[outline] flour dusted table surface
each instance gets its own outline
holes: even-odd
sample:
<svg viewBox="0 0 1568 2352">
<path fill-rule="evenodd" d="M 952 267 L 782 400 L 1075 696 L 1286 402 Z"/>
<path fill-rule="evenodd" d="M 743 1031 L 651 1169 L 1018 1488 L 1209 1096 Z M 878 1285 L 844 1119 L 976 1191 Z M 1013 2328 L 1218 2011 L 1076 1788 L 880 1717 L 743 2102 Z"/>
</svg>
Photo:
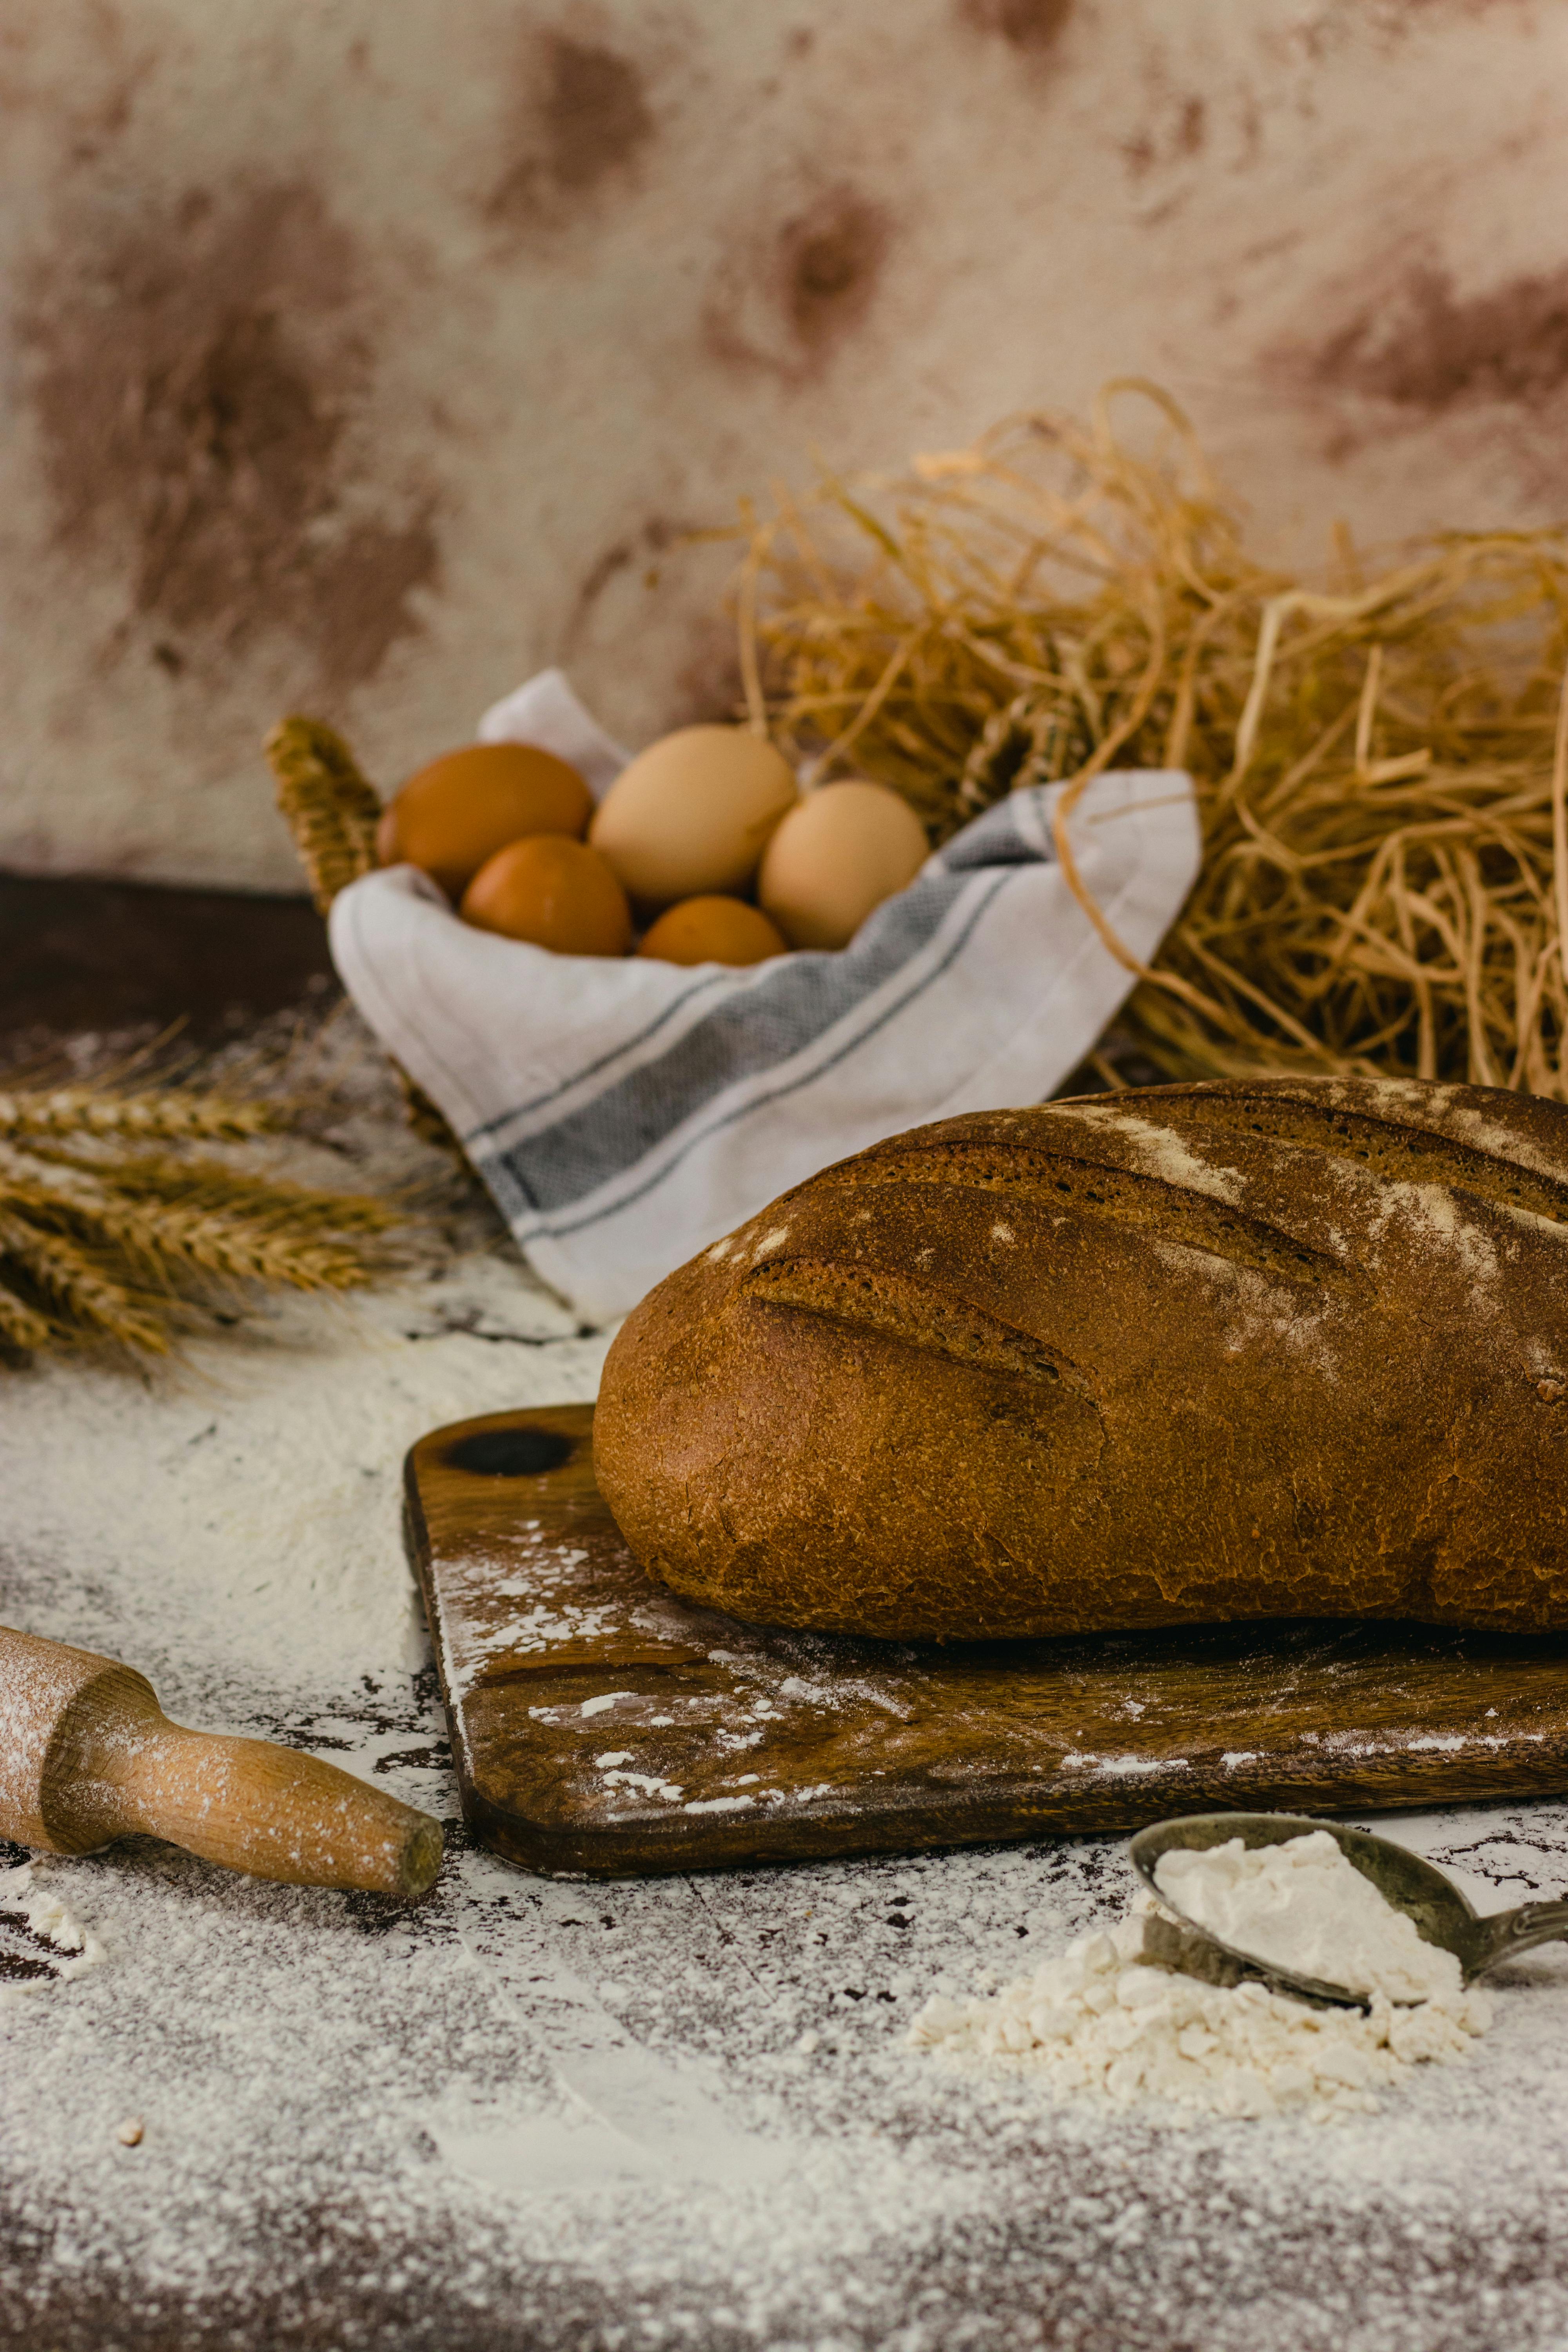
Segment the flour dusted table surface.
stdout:
<svg viewBox="0 0 1568 2352">
<path fill-rule="evenodd" d="M 1419 2076 L 1407 2101 L 1343 2127 L 1211 2126 L 1173 2134 L 1143 2118 L 1044 2107 L 1027 2085 L 957 2081 L 904 2046 L 908 2021 L 931 1988 L 1011 1977 L 1121 1910 L 1132 1884 L 1116 1835 L 592 1883 L 542 1880 L 468 1843 L 432 1673 L 419 1664 L 396 1518 L 402 1453 L 457 1404 L 592 1388 L 597 1356 L 501 1261 L 478 1257 L 343 1319 L 310 1309 L 257 1346 L 205 1350 L 194 1379 L 151 1387 L 77 1372 L 23 1375 L 0 1415 L 0 1575 L 10 1616 L 132 1657 L 177 1714 L 310 1748 L 447 1819 L 450 1859 L 433 1898 L 409 1914 L 370 1899 L 268 1887 L 150 1843 L 39 1867 L 39 1879 L 104 1945 L 103 1963 L 70 1982 L 38 1979 L 0 2006 L 0 2344 L 9 2352 L 640 2352 L 643 2346 L 718 2352 L 1560 2352 L 1568 2329 L 1568 1955 L 1531 1954 L 1500 1990 L 1499 2022 L 1468 2065 Z M 1551 1801 L 1384 1819 L 1495 1904 L 1568 1885 L 1568 1808 Z M 0 1939 L 24 1967 L 54 1964 L 15 1924 Z"/>
<path fill-rule="evenodd" d="M 401 1459 L 436 1424 L 594 1392 L 602 1349 L 486 1241 L 480 1207 L 455 1215 L 450 1254 L 358 1310 L 308 1306 L 199 1349 L 188 1370 L 143 1382 L 82 1368 L 0 1376 L 0 1618 L 131 1659 L 177 1717 L 310 1748 L 447 1819 L 450 1859 L 434 1896 L 409 1915 L 366 1898 L 263 1886 L 150 1843 L 39 1867 L 36 1896 L 62 1902 L 103 1943 L 102 1963 L 67 1981 L 6 1896 L 0 2000 L 0 2345 L 5 2352 L 1555 2352 L 1568 2342 L 1568 1950 L 1531 1953 L 1500 1987 L 1497 2023 L 1468 2066 L 1421 2074 L 1408 2101 L 1344 2127 L 1209 2126 L 1172 2134 L 1142 2118 L 1043 2108 L 1024 2084 L 992 2089 L 943 2076 L 903 2046 L 908 2020 L 934 1984 L 1010 1978 L 1121 1910 L 1133 1884 L 1115 1833 L 955 1851 L 571 1884 L 535 1877 L 469 1843 L 399 1532 Z M 1518 1799 L 1375 1822 L 1455 1870 L 1485 1908 L 1568 1887 L 1568 1805 Z M 308 1067 L 339 1090 L 330 1139 L 355 1176 L 426 1180 L 374 1049 L 340 1024 Z"/>
</svg>

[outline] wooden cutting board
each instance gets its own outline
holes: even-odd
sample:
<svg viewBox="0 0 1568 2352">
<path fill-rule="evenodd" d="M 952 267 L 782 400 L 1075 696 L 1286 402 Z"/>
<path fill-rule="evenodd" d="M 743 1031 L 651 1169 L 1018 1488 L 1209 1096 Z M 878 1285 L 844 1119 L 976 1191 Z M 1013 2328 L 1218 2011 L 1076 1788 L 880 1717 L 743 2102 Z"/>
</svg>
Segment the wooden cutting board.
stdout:
<svg viewBox="0 0 1568 2352">
<path fill-rule="evenodd" d="M 568 1405 L 485 1416 L 432 1432 L 406 1457 L 406 1538 L 423 1591 L 448 1714 L 465 1813 L 481 1841 L 515 1862 L 548 1874 L 612 1876 L 1135 1827 L 1172 1814 L 1220 1808 L 1359 1812 L 1568 1790 L 1568 1637 L 1525 1639 L 1387 1623 L 1281 1622 L 943 1649 L 765 1631 L 680 1602 L 646 1578 L 628 1553 L 593 1480 L 590 1406 Z"/>
</svg>

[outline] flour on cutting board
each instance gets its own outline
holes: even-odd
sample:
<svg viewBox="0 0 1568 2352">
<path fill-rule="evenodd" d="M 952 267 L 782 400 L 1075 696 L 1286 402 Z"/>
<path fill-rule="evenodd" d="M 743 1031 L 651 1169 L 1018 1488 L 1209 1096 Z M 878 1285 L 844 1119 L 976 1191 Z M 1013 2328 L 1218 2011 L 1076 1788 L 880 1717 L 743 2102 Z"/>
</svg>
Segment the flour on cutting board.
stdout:
<svg viewBox="0 0 1568 2352">
<path fill-rule="evenodd" d="M 1006 1655 L 852 1641 L 742 1624 L 678 1601 L 639 1570 L 586 1473 L 587 1414 L 540 1417 L 574 1464 L 563 1486 L 526 1497 L 437 1444 L 419 1448 L 412 1472 L 425 1532 L 421 1566 L 465 1781 L 510 1816 L 506 1843 L 546 1869 L 605 1862 L 574 1841 L 608 1831 L 627 1867 L 637 1867 L 637 1832 L 658 1822 L 666 1864 L 733 1859 L 739 1816 L 765 1813 L 787 1827 L 769 1843 L 899 1844 L 918 1815 L 922 1840 L 971 1836 L 983 1796 L 993 1834 L 1106 1825 L 1251 1801 L 1329 1811 L 1366 1786 L 1349 1759 L 1444 1748 L 1476 1785 L 1478 1756 L 1507 1731 L 1509 1769 L 1545 1732 L 1568 1748 L 1568 1714 L 1553 1661 L 1533 1654 L 1503 1684 L 1450 1634 L 1434 1636 L 1425 1654 L 1406 1639 L 1352 1625 L 1119 1636 L 1034 1643 Z M 589 1716 L 613 1715 L 614 1742 L 587 1737 Z M 621 1761 L 606 1772 L 597 1759 L 612 1745 Z"/>
</svg>

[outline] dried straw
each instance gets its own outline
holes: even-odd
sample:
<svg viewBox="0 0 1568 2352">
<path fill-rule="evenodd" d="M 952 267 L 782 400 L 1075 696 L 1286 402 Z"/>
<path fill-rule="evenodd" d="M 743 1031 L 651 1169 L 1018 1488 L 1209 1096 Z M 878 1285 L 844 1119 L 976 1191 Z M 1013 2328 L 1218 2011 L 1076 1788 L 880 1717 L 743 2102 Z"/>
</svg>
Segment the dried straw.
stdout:
<svg viewBox="0 0 1568 2352">
<path fill-rule="evenodd" d="M 377 1241 L 403 1220 L 395 1209 L 374 1198 L 322 1192 L 185 1152 L 190 1140 L 244 1140 L 287 1123 L 281 1107 L 186 1089 L 130 1093 L 86 1088 L 39 1088 L 0 1093 L 0 1345 L 12 1353 L 104 1342 L 141 1354 L 164 1354 L 201 1309 L 236 1302 L 258 1286 L 342 1291 L 369 1282 L 387 1261 Z"/>
<path fill-rule="evenodd" d="M 916 460 L 908 477 L 852 486 L 826 476 L 803 499 L 778 493 L 769 518 L 749 514 L 739 603 L 742 663 L 752 719 L 824 779 L 852 773 L 884 780 L 910 799 L 937 843 L 1011 789 L 1065 781 L 1057 833 L 1068 877 L 1108 941 L 1141 981 L 1099 1066 L 1109 1083 L 1129 1054 L 1173 1079 L 1275 1071 L 1404 1073 L 1568 1095 L 1568 531 L 1444 534 L 1369 580 L 1342 530 L 1332 573 L 1305 583 L 1257 562 L 1181 412 L 1155 386 L 1108 386 L 1087 428 L 1047 415 L 1009 419 L 967 452 Z M 1110 764 L 1187 767 L 1197 783 L 1205 840 L 1201 877 L 1151 971 L 1136 964 L 1088 898 L 1072 858 L 1068 820 L 1082 788 Z M 1112 426 L 1117 401 L 1139 394 L 1158 428 L 1153 448 L 1136 453 Z"/>
</svg>

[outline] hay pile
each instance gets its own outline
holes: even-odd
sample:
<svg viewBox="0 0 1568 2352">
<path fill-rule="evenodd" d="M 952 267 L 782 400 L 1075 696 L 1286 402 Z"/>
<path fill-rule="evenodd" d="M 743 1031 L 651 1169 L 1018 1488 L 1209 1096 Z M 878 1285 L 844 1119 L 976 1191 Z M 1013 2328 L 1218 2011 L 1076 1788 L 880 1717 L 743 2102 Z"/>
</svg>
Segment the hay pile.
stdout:
<svg viewBox="0 0 1568 2352">
<path fill-rule="evenodd" d="M 1562 685 L 1568 647 L 1568 530 L 1444 536 L 1371 577 L 1342 530 L 1331 574 L 1310 584 L 1258 564 L 1178 409 L 1152 385 L 1109 386 L 1088 428 L 1044 415 L 1004 423 L 971 451 L 916 460 L 908 478 L 853 487 L 828 477 L 763 520 L 748 513 L 739 610 L 742 668 L 752 719 L 820 775 L 867 774 L 900 789 L 940 841 L 1012 788 L 1064 780 L 1081 785 L 1109 764 L 1186 767 L 1197 780 L 1206 843 L 1200 881 L 1121 1021 L 1115 1052 L 1173 1079 L 1284 1072 L 1394 1072 L 1568 1095 L 1568 824 Z M 1130 394 L 1157 426 L 1152 446 L 1134 452 L 1111 421 Z"/>
<path fill-rule="evenodd" d="M 323 1192 L 228 1164 L 211 1156 L 210 1146 L 243 1143 L 288 1123 L 279 1106 L 182 1088 L 129 1091 L 64 1086 L 0 1091 L 0 1356 L 96 1344 L 142 1355 L 166 1355 L 179 1332 L 209 1318 L 232 1321 L 259 1286 L 340 1291 L 364 1284 L 387 1263 L 377 1240 L 405 1220 L 401 1212 L 375 1198 Z"/>
</svg>

